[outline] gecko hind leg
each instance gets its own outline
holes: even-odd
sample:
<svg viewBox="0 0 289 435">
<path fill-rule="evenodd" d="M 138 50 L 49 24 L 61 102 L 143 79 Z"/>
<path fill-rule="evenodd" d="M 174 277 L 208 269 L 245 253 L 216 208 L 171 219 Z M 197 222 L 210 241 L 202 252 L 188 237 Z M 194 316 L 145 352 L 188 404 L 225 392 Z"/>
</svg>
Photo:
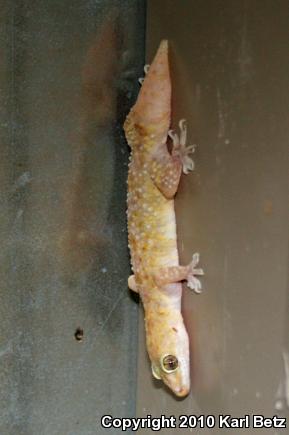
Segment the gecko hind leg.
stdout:
<svg viewBox="0 0 289 435">
<path fill-rule="evenodd" d="M 155 274 L 155 280 L 157 285 L 162 286 L 171 283 L 180 282 L 178 281 L 187 280 L 187 286 L 193 290 L 197 293 L 201 293 L 202 286 L 200 280 L 195 276 L 201 276 L 205 274 L 202 268 L 195 268 L 199 262 L 199 254 L 195 253 L 190 264 L 186 266 L 175 266 L 160 268 Z"/>
<path fill-rule="evenodd" d="M 194 164 L 193 160 L 189 155 L 195 152 L 195 145 L 186 146 L 187 136 L 187 128 L 185 119 L 181 119 L 179 122 L 180 135 L 176 134 L 173 130 L 169 130 L 168 135 L 172 139 L 173 143 L 172 156 L 177 156 L 181 160 L 183 173 L 187 174 L 194 169 Z"/>
<path fill-rule="evenodd" d="M 173 147 L 171 155 L 167 149 L 160 147 L 151 157 L 151 161 L 149 167 L 149 172 L 152 180 L 157 187 L 168 200 L 176 194 L 182 170 L 185 174 L 194 169 L 194 163 L 192 159 L 189 155 L 193 153 L 195 149 L 195 145 L 186 146 L 187 133 L 187 129 L 184 118 L 179 122 L 180 132 L 180 137 L 170 129 L 167 135 L 173 140 Z"/>
</svg>

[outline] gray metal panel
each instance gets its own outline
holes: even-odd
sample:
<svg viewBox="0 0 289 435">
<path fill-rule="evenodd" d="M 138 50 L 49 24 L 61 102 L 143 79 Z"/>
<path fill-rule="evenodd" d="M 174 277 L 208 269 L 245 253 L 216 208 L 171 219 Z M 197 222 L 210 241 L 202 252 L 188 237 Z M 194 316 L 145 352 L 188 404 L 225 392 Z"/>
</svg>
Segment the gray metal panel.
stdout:
<svg viewBox="0 0 289 435">
<path fill-rule="evenodd" d="M 130 296 L 127 287 L 129 268 L 125 216 L 127 148 L 122 131 L 123 120 L 134 99 L 143 65 L 144 37 L 144 7 L 142 1 L 50 1 L 39 0 L 32 2 L 2 0 L 1 5 L 0 50 L 1 124 L 1 295 L 0 311 L 1 321 L 0 348 L 0 433 L 4 435 L 57 435 L 61 434 L 82 435 L 108 433 L 100 427 L 98 418 L 103 414 L 112 413 L 119 416 L 132 416 L 135 411 L 137 328 L 137 306 Z M 77 326 L 84 329 L 84 339 L 79 343 L 74 336 Z"/>
<path fill-rule="evenodd" d="M 181 117 L 188 120 L 189 142 L 199 144 L 195 156 L 196 169 L 194 174 L 182 178 L 176 202 L 179 247 L 182 264 L 188 263 L 194 251 L 201 252 L 201 265 L 207 273 L 203 279 L 204 293 L 199 296 L 192 294 L 185 286 L 183 304 L 185 321 L 190 335 L 192 359 L 192 393 L 184 400 L 177 400 L 152 379 L 146 355 L 142 321 L 140 327 L 137 414 L 143 416 L 150 414 L 157 416 L 199 413 L 226 413 L 238 416 L 255 413 L 271 416 L 277 413 L 276 408 L 282 408 L 281 414 L 289 416 L 286 406 L 284 387 L 285 381 L 284 353 L 288 348 L 288 140 L 289 134 L 288 111 L 289 105 L 288 82 L 289 73 L 288 42 L 289 9 L 287 1 L 237 2 L 152 0 L 148 2 L 147 29 L 147 63 L 151 60 L 162 38 L 169 38 L 173 91 L 173 126 Z M 208 431 L 204 429 L 200 433 L 219 433 L 220 429 Z M 268 428 L 257 433 L 268 433 Z M 255 433 L 251 427 L 246 433 Z"/>
</svg>

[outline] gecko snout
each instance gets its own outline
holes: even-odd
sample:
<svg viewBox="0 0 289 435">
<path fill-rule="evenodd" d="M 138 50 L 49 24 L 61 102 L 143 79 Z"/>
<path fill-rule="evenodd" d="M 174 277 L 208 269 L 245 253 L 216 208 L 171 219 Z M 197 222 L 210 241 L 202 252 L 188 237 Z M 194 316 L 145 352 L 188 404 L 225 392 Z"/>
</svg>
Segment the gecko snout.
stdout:
<svg viewBox="0 0 289 435">
<path fill-rule="evenodd" d="M 175 390 L 175 394 L 179 397 L 184 397 L 188 395 L 190 390 L 190 388 L 186 386 L 182 386 L 177 390 Z"/>
<path fill-rule="evenodd" d="M 188 395 L 190 391 L 190 385 L 189 381 L 187 382 L 179 382 L 178 380 L 174 379 L 175 380 L 166 378 L 168 377 L 163 377 L 163 380 L 166 385 L 172 390 L 175 395 L 181 398 L 182 397 L 184 397 Z"/>
</svg>

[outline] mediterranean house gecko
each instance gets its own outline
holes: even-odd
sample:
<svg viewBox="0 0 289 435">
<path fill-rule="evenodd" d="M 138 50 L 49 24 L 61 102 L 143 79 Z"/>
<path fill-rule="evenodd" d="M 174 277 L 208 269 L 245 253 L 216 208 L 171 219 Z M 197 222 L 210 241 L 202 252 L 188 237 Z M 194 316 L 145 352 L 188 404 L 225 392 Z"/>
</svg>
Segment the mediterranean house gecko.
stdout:
<svg viewBox="0 0 289 435">
<path fill-rule="evenodd" d="M 187 285 L 199 293 L 202 285 L 195 275 L 203 275 L 203 269 L 196 269 L 200 254 L 194 254 L 191 264 L 180 267 L 177 246 L 174 200 L 182 171 L 186 174 L 193 169 L 193 161 L 189 155 L 195 150 L 193 146 L 186 147 L 186 125 L 184 120 L 180 120 L 180 136 L 169 129 L 171 113 L 171 84 L 168 57 L 168 42 L 163 40 L 150 67 L 145 67 L 146 75 L 136 102 L 127 117 L 124 126 L 126 137 L 131 150 L 128 179 L 127 211 L 129 244 L 133 273 L 127 281 L 130 289 L 139 293 L 144 307 L 147 350 L 151 361 L 153 377 L 161 380 L 179 397 L 187 395 L 190 389 L 189 350 L 189 343 L 181 312 L 182 280 L 187 280 Z M 172 150 L 170 154 L 167 145 L 168 135 L 172 140 Z"/>
</svg>

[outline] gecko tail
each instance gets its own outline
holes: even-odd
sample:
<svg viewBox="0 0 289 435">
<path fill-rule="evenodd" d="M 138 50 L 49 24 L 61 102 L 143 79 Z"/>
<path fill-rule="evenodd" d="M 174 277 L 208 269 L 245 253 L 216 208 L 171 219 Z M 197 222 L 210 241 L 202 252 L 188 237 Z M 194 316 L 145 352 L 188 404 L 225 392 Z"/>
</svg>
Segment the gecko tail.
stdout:
<svg viewBox="0 0 289 435">
<path fill-rule="evenodd" d="M 169 68 L 168 51 L 168 40 L 162 40 L 155 56 L 149 68 L 143 82 L 138 98 L 134 107 L 134 112 L 137 118 L 139 118 L 143 124 L 157 124 L 164 129 L 168 129 L 170 123 L 171 105 L 171 84 Z"/>
</svg>

